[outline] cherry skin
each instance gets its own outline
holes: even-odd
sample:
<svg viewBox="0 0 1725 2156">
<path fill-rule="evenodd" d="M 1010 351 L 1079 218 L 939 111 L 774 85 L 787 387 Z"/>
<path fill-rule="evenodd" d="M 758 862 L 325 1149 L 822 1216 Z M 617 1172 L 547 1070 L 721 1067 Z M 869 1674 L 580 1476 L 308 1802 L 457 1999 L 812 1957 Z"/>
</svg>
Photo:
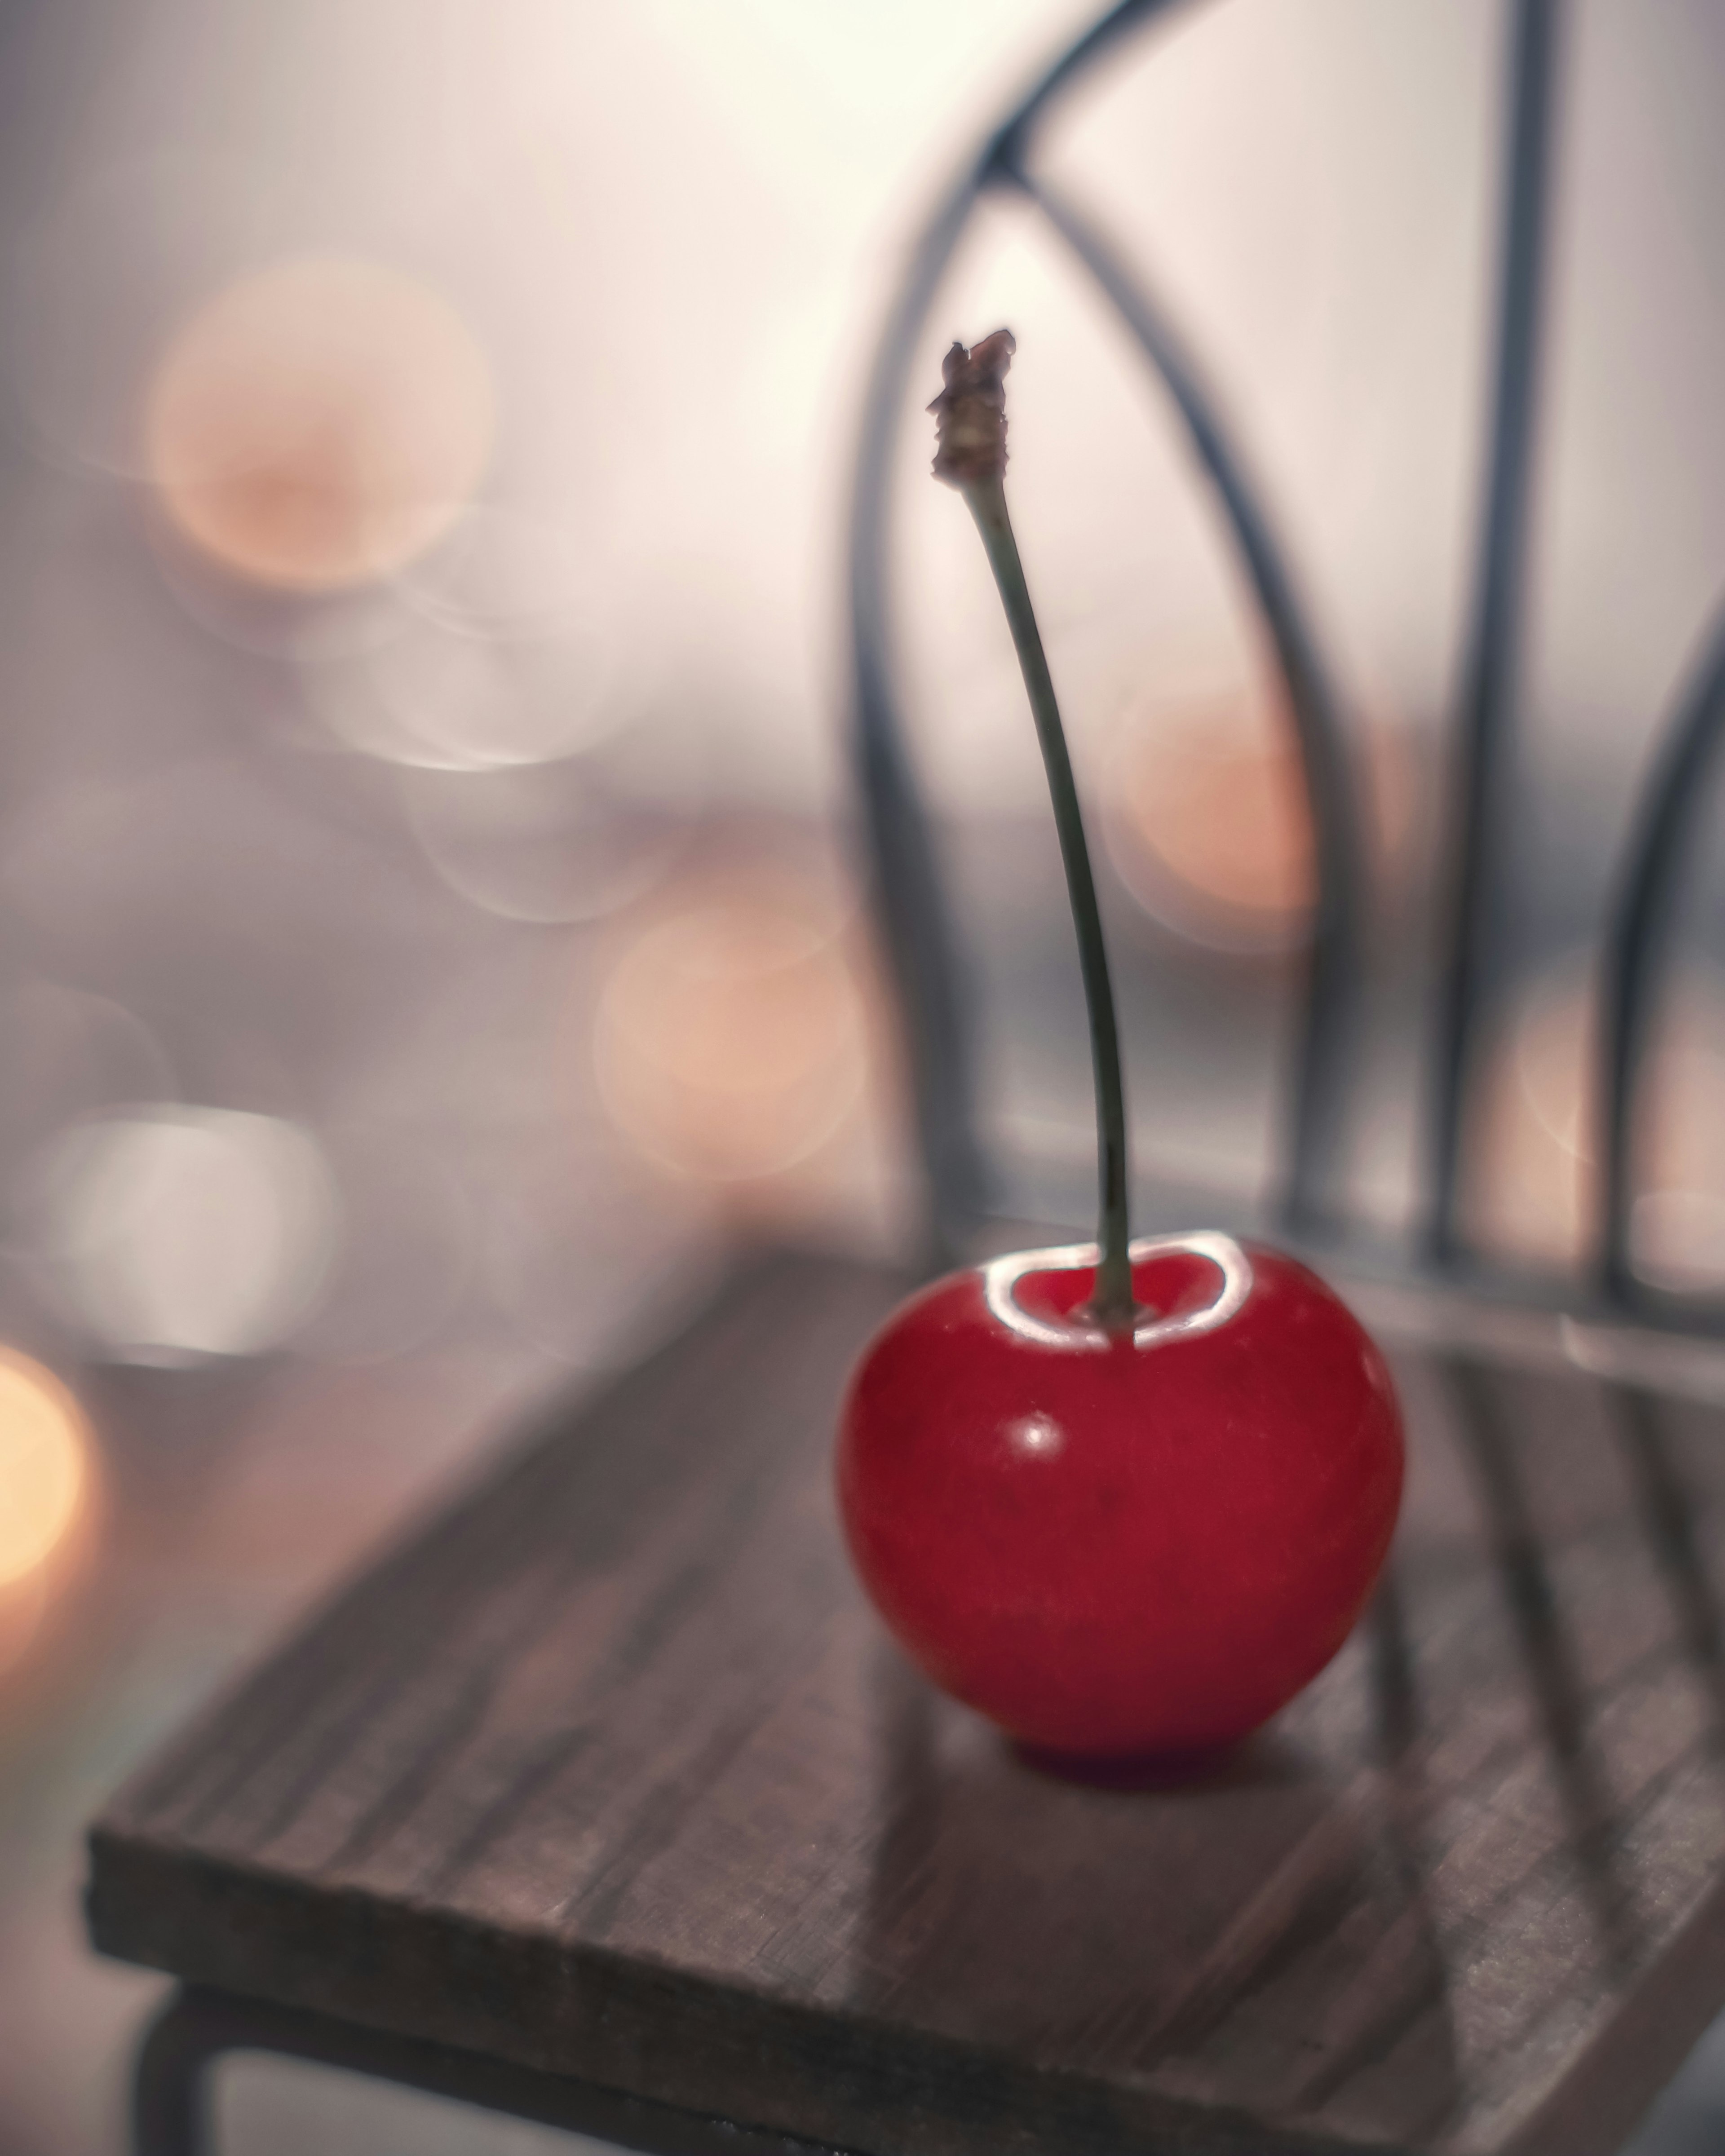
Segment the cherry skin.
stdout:
<svg viewBox="0 0 1725 2156">
<path fill-rule="evenodd" d="M 1310 1270 L 1276 1251 L 1205 1234 L 1132 1245 L 1136 1330 L 1109 1334 L 1084 1315 L 1096 1279 L 1093 1246 L 1019 1254 L 937 1280 L 895 1312 L 854 1372 L 841 1418 L 837 1467 L 842 1519 L 856 1570 L 888 1627 L 934 1682 L 1024 1742 L 1055 1753 L 1101 1758 L 1190 1755 L 1227 1745 L 1267 1720 L 1332 1660 L 1365 1604 L 1387 1553 L 1400 1501 L 1404 1453 L 1399 1408 L 1383 1357 L 1344 1305 Z"/>
</svg>

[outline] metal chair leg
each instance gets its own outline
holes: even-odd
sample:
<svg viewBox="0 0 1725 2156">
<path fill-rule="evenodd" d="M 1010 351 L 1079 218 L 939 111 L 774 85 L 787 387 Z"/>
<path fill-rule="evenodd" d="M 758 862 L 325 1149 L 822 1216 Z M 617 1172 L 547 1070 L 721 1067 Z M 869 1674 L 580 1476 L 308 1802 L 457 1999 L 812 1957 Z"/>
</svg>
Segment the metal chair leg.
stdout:
<svg viewBox="0 0 1725 2156">
<path fill-rule="evenodd" d="M 254 2051 L 304 2060 L 555 2128 L 650 2156 L 835 2156 L 837 2153 L 779 2132 L 703 2117 L 673 2106 L 431 2042 L 396 2036 L 305 2011 L 188 1985 L 175 1995 L 150 2028 L 140 2047 L 133 2085 L 133 2156 L 214 2156 L 215 2142 L 208 2067 L 227 2051 Z"/>
<path fill-rule="evenodd" d="M 178 1990 L 146 2031 L 139 2048 L 132 2084 L 131 2120 L 133 2156 L 211 2156 L 213 2143 L 208 2112 L 207 2067 L 212 2057 L 226 2047 L 225 2036 L 198 1994 Z"/>
</svg>

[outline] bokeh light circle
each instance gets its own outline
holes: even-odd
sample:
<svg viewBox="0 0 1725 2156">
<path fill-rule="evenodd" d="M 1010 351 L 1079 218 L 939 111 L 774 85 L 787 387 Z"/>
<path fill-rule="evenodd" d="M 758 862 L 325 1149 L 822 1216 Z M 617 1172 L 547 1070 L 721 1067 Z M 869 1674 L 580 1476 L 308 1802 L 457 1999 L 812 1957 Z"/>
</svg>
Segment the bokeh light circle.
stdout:
<svg viewBox="0 0 1725 2156">
<path fill-rule="evenodd" d="M 1300 946 L 1308 938 L 1317 894 L 1317 855 L 1302 755 L 1279 686 L 1238 685 L 1168 696 L 1158 690 L 1128 701 L 1112 730 L 1102 817 L 1104 838 L 1114 870 L 1147 916 L 1186 941 L 1242 957 L 1271 956 Z M 1354 778 L 1364 840 L 1375 860 L 1385 901 L 1394 905 L 1408 883 L 1415 778 L 1408 734 L 1377 699 L 1358 732 Z"/>
<path fill-rule="evenodd" d="M 1169 706 L 1147 699 L 1127 710 L 1115 738 L 1105 831 L 1111 856 L 1127 887 L 1153 916 L 1197 941 L 1243 950 L 1274 950 L 1297 943 L 1306 934 L 1316 885 L 1313 844 L 1300 759 L 1290 728 L 1241 694 Z"/>
<path fill-rule="evenodd" d="M 577 634 L 514 643 L 480 641 L 408 614 L 395 634 L 335 654 L 316 626 L 300 645 L 300 673 L 313 712 L 347 748 L 410 768 L 468 772 L 545 763 L 593 746 L 622 721 L 625 706 L 610 695 L 615 676 L 614 655 L 598 637 Z"/>
<path fill-rule="evenodd" d="M 308 1133 L 278 1117 L 173 1105 L 79 1126 L 62 1136 L 43 1162 L 33 1195 L 34 1246 L 70 1316 L 121 1358 L 167 1361 L 259 1353 L 289 1337 L 314 1308 L 341 1239 L 338 1196 L 321 1151 Z"/>
<path fill-rule="evenodd" d="M 488 465 L 495 425 L 495 398 L 489 367 L 472 333 L 447 300 L 424 283 L 385 265 L 341 256 L 310 256 L 281 261 L 237 280 L 206 303 L 170 341 L 149 387 L 144 426 L 146 465 L 174 528 L 228 572 L 266 586 L 300 592 L 336 589 L 389 574 L 432 544 L 457 518 Z"/>
<path fill-rule="evenodd" d="M 91 1439 L 83 1412 L 68 1389 L 44 1368 L 15 1350 L 0 1348 L 0 1588 L 9 1588 L 39 1569 L 64 1542 L 86 1504 L 93 1473 Z"/>
<path fill-rule="evenodd" d="M 644 930 L 623 952 L 600 995 L 594 1058 L 602 1097 L 615 1123 L 658 1164 L 703 1181 L 730 1184 L 777 1173 L 803 1161 L 831 1135 L 862 1092 L 865 1073 L 865 1033 L 859 987 L 831 927 L 780 898 L 733 891 L 677 912 Z"/>
<path fill-rule="evenodd" d="M 596 921 L 643 898 L 669 875 L 692 838 L 705 773 L 704 757 L 683 730 L 644 721 L 588 753 L 542 765 L 459 773 L 415 770 L 402 773 L 401 785 L 409 824 L 426 857 L 446 886 L 471 904 L 501 919 L 545 925 Z"/>
<path fill-rule="evenodd" d="M 1488 1246 L 1510 1258 L 1541 1264 L 1575 1264 L 1590 1253 L 1599 1198 L 1594 1082 L 1599 1027 L 1596 980 L 1591 965 L 1571 957 L 1546 968 L 1521 993 L 1482 1070 L 1478 1122 L 1466 1186 L 1469 1224 Z M 1672 983 L 1651 1045 L 1631 1146 L 1630 1260 L 1642 1278 L 1678 1291 L 1725 1284 L 1725 1125 L 1717 1107 L 1725 1081 L 1725 978 L 1705 966 L 1688 965 Z"/>
</svg>

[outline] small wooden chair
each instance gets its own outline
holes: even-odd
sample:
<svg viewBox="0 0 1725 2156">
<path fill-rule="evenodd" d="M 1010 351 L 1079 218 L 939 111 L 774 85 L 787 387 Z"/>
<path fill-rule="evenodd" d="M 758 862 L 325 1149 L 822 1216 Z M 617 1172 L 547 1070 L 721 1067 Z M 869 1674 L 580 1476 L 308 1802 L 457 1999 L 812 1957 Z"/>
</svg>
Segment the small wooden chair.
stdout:
<svg viewBox="0 0 1725 2156">
<path fill-rule="evenodd" d="M 1005 187 L 1036 203 L 1116 306 L 1183 414 L 1239 547 L 1284 675 L 1317 834 L 1318 894 L 1279 1228 L 1342 1278 L 1393 1354 L 1409 1415 L 1413 1473 L 1394 1563 L 1368 1619 L 1330 1669 L 1260 1738 L 1199 1779 L 1053 1775 L 927 1688 L 901 1662 L 860 1599 L 836 1539 L 827 1455 L 845 1373 L 909 1276 L 857 1262 L 778 1252 L 744 1265 L 687 1332 L 593 1402 L 562 1408 L 149 1764 L 92 1830 L 89 1920 L 101 1949 L 174 1974 L 184 1986 L 143 2046 L 136 2102 L 139 2156 L 208 2148 L 207 2062 L 234 2049 L 315 2058 L 656 2152 L 845 2149 L 866 2156 L 1127 2156 L 1127 2152 L 1384 2151 L 1607 2156 L 1725 1999 L 1725 1372 L 1717 1310 L 1649 1288 L 1628 1261 L 1629 1134 L 1693 788 L 1725 709 L 1725 645 L 1699 680 L 1653 782 L 1613 921 L 1604 1061 L 1602 1260 L 1587 1284 L 1506 1282 L 1466 1245 L 1454 1193 L 1495 899 L 1491 805 L 1508 733 L 1533 382 L 1556 0 L 1513 0 L 1510 168 L 1492 462 L 1458 767 L 1455 910 L 1434 1112 L 1432 1204 L 1420 1246 L 1391 1265 L 1352 1239 L 1333 1199 L 1364 902 L 1350 767 L 1334 701 L 1281 557 L 1194 369 L 1111 242 L 1035 171 L 1036 129 L 1059 95 L 1160 8 L 1127 0 L 1063 56 L 989 139 L 929 223 L 886 334 L 868 397 L 853 529 L 857 738 L 880 920 L 904 1013 L 935 1245 L 961 1253 L 994 1235 L 973 1099 L 963 983 L 933 848 L 902 747 L 883 611 L 887 451 L 906 399 L 908 357 L 961 230 L 983 192 Z"/>
</svg>

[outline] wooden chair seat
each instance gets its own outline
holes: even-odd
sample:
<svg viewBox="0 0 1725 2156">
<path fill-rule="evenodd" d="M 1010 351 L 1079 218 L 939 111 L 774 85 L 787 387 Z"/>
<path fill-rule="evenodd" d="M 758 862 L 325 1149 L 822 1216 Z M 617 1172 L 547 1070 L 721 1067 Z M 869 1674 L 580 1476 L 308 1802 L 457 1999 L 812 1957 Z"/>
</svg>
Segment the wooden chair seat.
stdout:
<svg viewBox="0 0 1725 2156">
<path fill-rule="evenodd" d="M 570 2118 L 644 2148 L 740 2144 L 730 2128 L 884 2156 L 1355 2149 L 1574 2156 L 1611 2150 L 1725 1998 L 1724 1414 L 1565 1363 L 1548 1325 L 1527 1351 L 1466 1348 L 1440 1311 L 1392 1349 L 1409 1415 L 1414 1471 L 1391 1574 L 1372 1612 L 1332 1668 L 1260 1738 L 1202 1776 L 1064 1779 L 1027 1759 L 906 1668 L 860 1599 L 839 1546 L 829 1479 L 834 1413 L 851 1359 L 905 1283 L 863 1265 L 782 1253 L 744 1267 L 692 1328 L 592 1404 L 557 1410 L 482 1482 L 349 1590 L 136 1779 L 93 1830 L 90 1915 L 96 1944 L 230 2001 L 238 2018 L 204 2048 L 255 2042 L 331 2056 L 527 2111 L 567 2084 Z"/>
</svg>

